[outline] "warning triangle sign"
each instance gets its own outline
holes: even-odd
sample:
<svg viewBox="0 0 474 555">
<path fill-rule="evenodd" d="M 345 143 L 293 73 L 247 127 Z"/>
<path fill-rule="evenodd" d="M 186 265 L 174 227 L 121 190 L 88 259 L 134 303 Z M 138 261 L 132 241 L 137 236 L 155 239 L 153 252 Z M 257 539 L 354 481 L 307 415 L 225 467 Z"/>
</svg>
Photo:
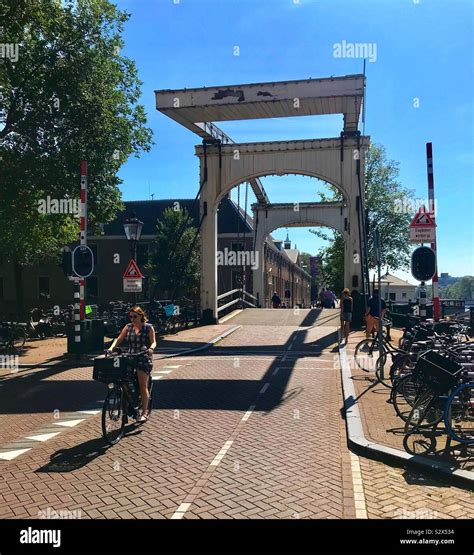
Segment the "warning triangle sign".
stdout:
<svg viewBox="0 0 474 555">
<path fill-rule="evenodd" d="M 410 223 L 410 228 L 420 228 L 435 227 L 435 223 L 429 213 L 426 211 L 424 206 L 421 206 L 417 213 L 413 219 L 411 225 Z"/>
<path fill-rule="evenodd" d="M 137 264 L 134 259 L 131 259 L 127 267 L 123 276 L 124 279 L 135 279 L 142 278 L 144 277 L 140 270 L 139 269 Z"/>
</svg>

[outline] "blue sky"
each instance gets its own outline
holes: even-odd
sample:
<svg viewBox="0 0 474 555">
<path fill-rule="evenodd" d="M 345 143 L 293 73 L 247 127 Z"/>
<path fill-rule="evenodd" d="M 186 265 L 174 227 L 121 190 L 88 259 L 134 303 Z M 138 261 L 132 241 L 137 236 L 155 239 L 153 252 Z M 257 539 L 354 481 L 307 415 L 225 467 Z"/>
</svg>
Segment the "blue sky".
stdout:
<svg viewBox="0 0 474 555">
<path fill-rule="evenodd" d="M 400 182 L 421 198 L 427 198 L 425 143 L 433 142 L 435 188 L 438 205 L 438 241 L 439 271 L 457 275 L 474 274 L 473 223 L 474 210 L 473 187 L 473 119 L 474 97 L 473 70 L 474 65 L 473 28 L 474 2 L 470 0 L 297 0 L 130 0 L 117 0 L 115 4 L 133 14 L 125 29 L 123 54 L 135 60 L 142 82 L 142 102 L 146 108 L 155 143 L 150 153 L 129 160 L 121 169 L 123 199 L 128 200 L 154 198 L 194 197 L 198 188 L 198 161 L 194 154 L 194 145 L 200 143 L 199 137 L 155 110 L 154 90 L 299 79 L 362 73 L 363 59 L 333 57 L 333 44 L 343 42 L 376 44 L 376 61 L 366 63 L 367 93 L 365 133 L 386 147 L 388 157 L 400 162 Z M 338 136 L 342 128 L 342 115 L 218 123 L 236 141 L 294 139 Z M 321 182 L 306 177 L 266 177 L 263 183 L 273 202 L 316 201 Z M 301 249 L 314 254 L 323 243 L 305 229 L 290 228 L 290 238 Z M 287 235 L 284 228 L 272 234 L 280 239 Z M 234 56 L 234 46 L 239 46 L 240 56 Z"/>
</svg>

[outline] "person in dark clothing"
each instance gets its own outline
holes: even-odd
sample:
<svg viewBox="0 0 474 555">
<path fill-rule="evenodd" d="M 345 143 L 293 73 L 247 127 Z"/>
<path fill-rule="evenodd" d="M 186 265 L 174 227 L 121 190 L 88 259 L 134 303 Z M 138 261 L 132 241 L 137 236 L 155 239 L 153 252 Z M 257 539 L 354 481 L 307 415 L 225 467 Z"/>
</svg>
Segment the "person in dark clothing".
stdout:
<svg viewBox="0 0 474 555">
<path fill-rule="evenodd" d="M 341 332 L 344 336 L 344 338 L 341 342 L 341 345 L 345 340 L 347 345 L 349 333 L 350 333 L 350 323 L 352 319 L 353 305 L 353 300 L 351 296 L 349 288 L 345 288 L 342 293 L 340 301 L 341 317 Z"/>
<path fill-rule="evenodd" d="M 372 330 L 378 331 L 378 322 L 380 317 L 379 310 L 379 293 L 378 289 L 373 291 L 373 296 L 369 299 L 367 307 L 366 318 L 367 325 L 366 328 L 366 338 L 369 339 Z M 381 313 L 382 319 L 386 308 L 385 300 L 381 299 Z"/>
<path fill-rule="evenodd" d="M 276 291 L 274 293 L 271 299 L 272 304 L 273 308 L 280 308 L 281 304 L 281 300 Z"/>
</svg>

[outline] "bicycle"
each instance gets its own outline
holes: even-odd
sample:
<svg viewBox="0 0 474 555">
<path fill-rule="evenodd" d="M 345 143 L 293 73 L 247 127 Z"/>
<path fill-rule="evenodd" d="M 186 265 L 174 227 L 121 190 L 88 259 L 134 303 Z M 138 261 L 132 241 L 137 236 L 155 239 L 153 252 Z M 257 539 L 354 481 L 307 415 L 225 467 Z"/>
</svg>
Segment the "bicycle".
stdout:
<svg viewBox="0 0 474 555">
<path fill-rule="evenodd" d="M 377 366 L 374 362 L 374 352 L 379 359 L 379 340 L 378 334 L 371 338 L 367 338 L 362 340 L 356 345 L 354 353 L 354 358 L 359 368 L 367 372 L 377 368 Z M 382 348 L 384 357 L 383 364 L 385 364 L 387 355 L 389 354 L 393 357 L 400 354 L 405 354 L 405 351 L 393 346 L 386 334 L 382 333 Z M 391 327 L 391 322 L 384 319 L 382 321 L 384 327 Z"/>
<path fill-rule="evenodd" d="M 98 357 L 94 359 L 93 379 L 107 384 L 108 390 L 106 398 L 103 405 L 101 422 L 103 438 L 110 445 L 115 445 L 123 437 L 126 423 L 127 425 L 129 416 L 137 420 L 141 417 L 141 396 L 139 390 L 136 366 L 140 357 L 144 356 L 144 351 L 137 353 L 124 353 L 118 347 L 110 354 L 107 350 L 104 357 Z M 148 381 L 149 399 L 147 409 L 149 415 L 151 414 L 153 397 L 153 381 L 150 374 Z"/>
<path fill-rule="evenodd" d="M 26 336 L 25 331 L 22 326 L 18 325 L 8 322 L 2 322 L 0 325 L 0 345 L 3 349 L 10 350 L 14 352 L 18 352 L 24 347 L 26 340 Z"/>
</svg>

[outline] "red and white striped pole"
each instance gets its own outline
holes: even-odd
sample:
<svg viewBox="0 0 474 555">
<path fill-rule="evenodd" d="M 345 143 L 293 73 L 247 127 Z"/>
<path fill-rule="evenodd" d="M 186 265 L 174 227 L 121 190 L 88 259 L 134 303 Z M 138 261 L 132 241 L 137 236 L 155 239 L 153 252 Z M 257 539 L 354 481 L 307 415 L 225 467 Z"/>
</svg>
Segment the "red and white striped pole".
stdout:
<svg viewBox="0 0 474 555">
<path fill-rule="evenodd" d="M 435 223 L 435 205 L 434 186 L 433 167 L 432 144 L 431 142 L 426 144 L 427 164 L 428 189 L 429 209 L 429 213 L 434 223 Z M 440 315 L 440 308 L 438 284 L 438 268 L 437 261 L 436 238 L 436 227 L 434 233 L 434 242 L 430 244 L 435 254 L 435 258 L 436 268 L 435 273 L 432 279 L 433 299 L 433 313 L 434 321 L 439 321 Z"/>
<path fill-rule="evenodd" d="M 87 246 L 87 163 L 83 160 L 81 163 L 81 194 L 80 199 L 81 203 L 80 222 L 80 246 Z M 80 304 L 80 321 L 84 320 L 85 316 L 85 278 L 81 278 L 79 282 Z"/>
</svg>

